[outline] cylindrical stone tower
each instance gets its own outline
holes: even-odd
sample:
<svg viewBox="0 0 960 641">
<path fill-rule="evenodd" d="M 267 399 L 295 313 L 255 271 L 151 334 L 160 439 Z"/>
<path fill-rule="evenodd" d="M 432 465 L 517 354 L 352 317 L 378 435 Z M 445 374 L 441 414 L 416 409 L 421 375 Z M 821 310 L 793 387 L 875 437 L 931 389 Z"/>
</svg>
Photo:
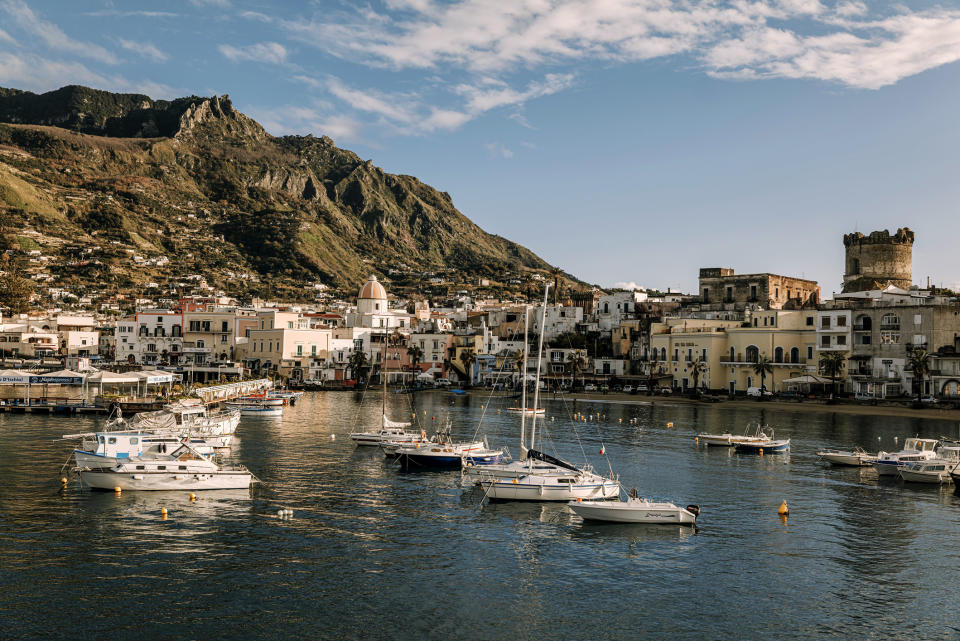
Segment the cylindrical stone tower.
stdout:
<svg viewBox="0 0 960 641">
<path fill-rule="evenodd" d="M 892 236 L 887 230 L 871 232 L 867 237 L 858 232 L 844 235 L 844 242 L 846 255 L 843 293 L 886 288 L 889 284 L 908 290 L 912 284 L 912 247 L 914 240 L 914 233 L 908 228 L 901 228 Z"/>
</svg>

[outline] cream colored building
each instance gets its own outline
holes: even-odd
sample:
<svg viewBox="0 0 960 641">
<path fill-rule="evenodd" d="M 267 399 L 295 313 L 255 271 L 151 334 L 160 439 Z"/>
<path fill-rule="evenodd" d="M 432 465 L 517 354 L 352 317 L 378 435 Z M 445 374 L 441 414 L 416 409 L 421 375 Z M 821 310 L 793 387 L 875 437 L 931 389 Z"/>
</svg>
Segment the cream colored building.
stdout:
<svg viewBox="0 0 960 641">
<path fill-rule="evenodd" d="M 772 373 L 767 374 L 763 383 L 769 391 L 780 392 L 783 380 L 816 370 L 817 312 L 813 310 L 772 310 L 753 312 L 743 321 L 671 318 L 662 323 L 654 323 L 651 329 L 651 353 L 661 369 L 672 377 L 674 388 L 688 389 L 693 386 L 692 363 L 700 359 L 706 364 L 699 381 L 701 388 L 732 393 L 743 392 L 749 387 L 761 387 L 761 377 L 756 374 L 753 365 L 760 356 L 771 360 Z"/>
<path fill-rule="evenodd" d="M 236 350 L 237 359 L 243 361 L 252 371 L 260 373 L 274 372 L 286 378 L 301 379 L 307 378 L 312 359 L 329 359 L 332 332 L 330 328 L 310 329 L 308 319 L 301 317 L 298 313 L 270 310 L 258 313 L 259 328 L 251 329 L 247 341 L 238 343 Z"/>
</svg>

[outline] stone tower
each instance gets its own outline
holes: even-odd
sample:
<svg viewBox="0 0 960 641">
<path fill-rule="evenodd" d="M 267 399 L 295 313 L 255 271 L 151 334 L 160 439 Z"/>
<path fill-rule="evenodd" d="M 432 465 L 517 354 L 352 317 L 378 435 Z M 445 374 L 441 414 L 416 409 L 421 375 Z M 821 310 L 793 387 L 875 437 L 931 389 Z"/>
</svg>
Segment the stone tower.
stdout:
<svg viewBox="0 0 960 641">
<path fill-rule="evenodd" d="M 893 236 L 887 230 L 871 232 L 867 237 L 858 232 L 844 235 L 845 255 L 845 269 L 843 288 L 843 293 L 886 288 L 889 284 L 908 290 L 912 284 L 912 247 L 914 240 L 914 233 L 908 228 L 900 228 Z"/>
</svg>

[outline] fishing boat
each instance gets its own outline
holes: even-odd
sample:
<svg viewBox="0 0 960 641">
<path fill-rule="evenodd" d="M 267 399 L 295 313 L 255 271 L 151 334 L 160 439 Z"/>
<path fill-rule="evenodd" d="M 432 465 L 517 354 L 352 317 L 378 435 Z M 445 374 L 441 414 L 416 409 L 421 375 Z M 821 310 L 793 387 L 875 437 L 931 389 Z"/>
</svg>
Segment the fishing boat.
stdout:
<svg viewBox="0 0 960 641">
<path fill-rule="evenodd" d="M 184 444 L 169 454 L 149 457 L 136 457 L 125 460 L 108 467 L 83 467 L 78 469 L 82 485 L 93 489 L 112 490 L 117 489 L 143 491 L 178 490 L 216 490 L 249 488 L 254 476 L 243 466 L 222 466 L 203 456 L 189 445 Z"/>
<path fill-rule="evenodd" d="M 520 443 L 522 459 L 505 463 L 482 466 L 465 466 L 461 480 L 464 485 L 475 485 L 483 489 L 485 497 L 496 500 L 569 501 L 578 499 L 607 499 L 619 496 L 620 488 L 619 482 L 596 473 L 588 466 L 579 467 L 561 459 L 543 453 L 535 449 L 537 413 L 533 412 L 529 448 L 526 442 L 525 425 L 526 412 L 521 412 Z M 538 348 L 537 371 L 535 379 L 533 408 L 539 407 L 539 385 L 543 348 L 543 336 L 541 332 Z M 523 380 L 521 407 L 526 407 L 526 377 L 527 359 L 525 350 L 523 365 Z M 525 310 L 524 345 L 528 343 L 529 307 Z M 544 296 L 544 316 L 546 308 L 548 284 Z M 542 317 L 541 327 L 545 325 Z"/>
<path fill-rule="evenodd" d="M 879 452 L 877 461 L 872 464 L 880 476 L 898 476 L 900 467 L 913 463 L 927 461 L 936 457 L 936 447 L 939 441 L 934 439 L 906 438 L 904 444 L 904 449 L 898 452 Z"/>
<path fill-rule="evenodd" d="M 824 450 L 817 452 L 817 456 L 821 459 L 833 465 L 840 466 L 868 467 L 878 460 L 878 455 L 869 453 L 860 447 L 856 447 L 850 451 L 845 451 L 830 449 Z"/>
<path fill-rule="evenodd" d="M 952 482 L 951 473 L 960 463 L 960 447 L 944 445 L 937 450 L 937 457 L 929 460 L 910 463 L 899 467 L 898 471 L 900 478 L 907 482 L 942 484 Z"/>
<path fill-rule="evenodd" d="M 616 501 L 600 500 L 576 500 L 568 503 L 569 508 L 584 520 L 617 523 L 694 525 L 700 512 L 700 507 L 694 504 L 683 507 L 678 506 L 671 502 L 663 502 L 651 501 L 638 496 L 636 489 L 632 489 L 626 499 Z"/>
<path fill-rule="evenodd" d="M 720 434 L 698 433 L 696 437 L 697 442 L 702 443 L 708 446 L 733 447 L 739 443 L 750 442 L 759 442 L 768 441 L 772 438 L 765 433 L 764 429 L 757 423 L 751 434 L 751 426 L 749 424 L 742 435 L 734 435 L 728 431 Z"/>
</svg>

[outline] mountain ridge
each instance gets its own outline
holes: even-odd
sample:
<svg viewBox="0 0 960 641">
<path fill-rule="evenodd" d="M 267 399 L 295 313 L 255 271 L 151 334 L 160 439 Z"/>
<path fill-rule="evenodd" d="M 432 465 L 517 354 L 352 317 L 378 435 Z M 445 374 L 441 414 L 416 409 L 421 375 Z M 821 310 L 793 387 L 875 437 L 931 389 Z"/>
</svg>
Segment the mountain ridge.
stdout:
<svg viewBox="0 0 960 641">
<path fill-rule="evenodd" d="M 350 289 L 373 271 L 419 273 L 448 270 L 459 281 L 480 278 L 504 280 L 506 276 L 549 270 L 551 266 L 523 246 L 484 231 L 455 208 L 450 196 L 408 175 L 388 173 L 324 136 L 272 136 L 258 123 L 234 108 L 229 96 L 189 97 L 160 102 L 139 94 L 116 94 L 75 85 L 42 94 L 0 88 L 0 206 L 8 246 L 13 225 L 21 224 L 34 230 L 51 245 L 101 244 L 102 238 L 132 251 L 168 256 L 171 267 L 149 273 L 174 279 L 178 270 L 199 270 L 228 286 L 232 274 L 252 272 L 262 284 L 275 279 L 285 292 L 310 281 Z M 136 285 L 114 260 L 108 264 L 111 281 Z"/>
</svg>

